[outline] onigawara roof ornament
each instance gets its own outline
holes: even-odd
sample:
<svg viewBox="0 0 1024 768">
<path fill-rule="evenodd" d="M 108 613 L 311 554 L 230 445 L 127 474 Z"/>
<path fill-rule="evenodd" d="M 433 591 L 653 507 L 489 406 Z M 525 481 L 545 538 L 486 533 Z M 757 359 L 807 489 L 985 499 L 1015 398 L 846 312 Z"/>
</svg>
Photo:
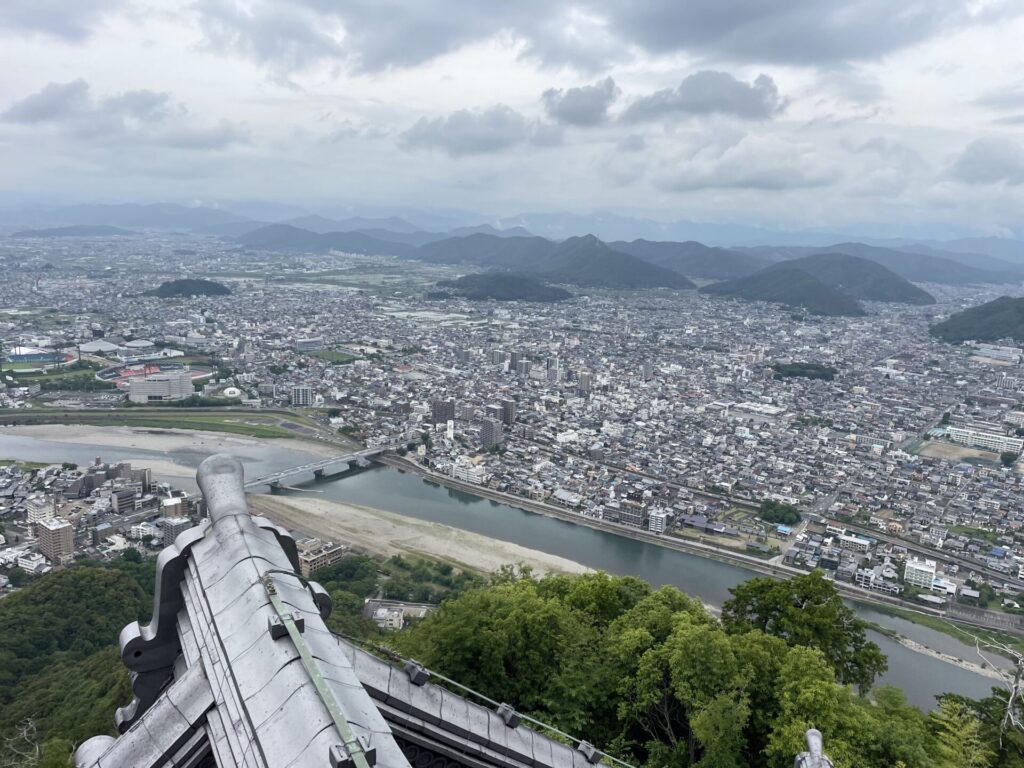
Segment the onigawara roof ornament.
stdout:
<svg viewBox="0 0 1024 768">
<path fill-rule="evenodd" d="M 322 766 L 332 768 L 588 768 L 606 756 L 590 744 L 575 739 L 576 747 L 551 739 L 521 722 L 530 719 L 507 706 L 485 706 L 430 682 L 439 676 L 413 661 L 397 667 L 331 634 L 324 622 L 332 607 L 325 589 L 300 577 L 296 545 L 289 533 L 247 510 L 242 465 L 229 455 L 214 455 L 202 462 L 197 477 L 210 517 L 180 535 L 158 555 L 153 615 L 149 625 L 129 624 L 120 632 L 120 656 L 130 672 L 135 699 L 116 713 L 119 737 L 95 736 L 75 751 L 75 768 L 299 768 Z"/>
<path fill-rule="evenodd" d="M 823 738 L 821 732 L 816 729 L 809 729 L 805 734 L 808 750 L 797 756 L 795 763 L 794 768 L 835 768 L 832 762 L 823 752 Z"/>
</svg>

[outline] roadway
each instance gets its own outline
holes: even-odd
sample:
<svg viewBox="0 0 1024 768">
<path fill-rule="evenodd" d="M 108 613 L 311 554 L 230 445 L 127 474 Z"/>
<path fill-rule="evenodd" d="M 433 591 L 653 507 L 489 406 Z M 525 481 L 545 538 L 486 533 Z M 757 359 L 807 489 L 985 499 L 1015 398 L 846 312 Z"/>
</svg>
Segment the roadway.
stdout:
<svg viewBox="0 0 1024 768">
<path fill-rule="evenodd" d="M 843 526 L 852 531 L 863 534 L 879 541 L 905 548 L 909 552 L 975 572 L 1001 583 L 1007 584 L 1018 590 L 1024 591 L 1024 582 L 1015 576 L 997 571 L 975 561 L 948 554 L 937 549 L 923 546 L 899 537 L 892 536 L 870 527 L 843 521 Z M 683 490 L 706 501 L 724 502 L 736 507 L 755 512 L 759 510 L 759 505 L 750 501 L 712 492 L 669 480 L 662 476 L 624 467 L 610 462 L 596 461 L 587 456 L 562 449 L 562 453 L 587 461 L 593 464 L 651 479 L 678 490 Z M 550 455 L 558 455 L 548 444 L 533 440 L 526 440 Z M 818 503 L 813 511 L 826 518 L 827 508 Z"/>
<path fill-rule="evenodd" d="M 327 467 L 336 464 L 356 462 L 362 459 L 368 459 L 383 453 L 391 448 L 387 447 L 379 447 L 332 457 L 289 468 L 251 479 L 245 483 L 245 488 L 250 489 L 262 485 L 270 485 L 292 476 L 305 473 L 314 473 Z"/>
</svg>

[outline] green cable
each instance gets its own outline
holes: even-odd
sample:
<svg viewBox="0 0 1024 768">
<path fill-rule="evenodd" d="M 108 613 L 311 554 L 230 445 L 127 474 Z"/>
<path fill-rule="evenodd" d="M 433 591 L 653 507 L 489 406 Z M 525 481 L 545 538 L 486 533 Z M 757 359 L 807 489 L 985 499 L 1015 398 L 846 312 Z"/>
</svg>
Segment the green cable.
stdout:
<svg viewBox="0 0 1024 768">
<path fill-rule="evenodd" d="M 308 647 L 291 614 L 286 609 L 269 574 L 265 574 L 263 580 L 272 604 L 288 633 L 300 656 L 301 660 L 315 687 L 342 737 L 345 748 L 357 768 L 371 768 L 362 744 L 342 712 L 338 703 L 323 677 Z"/>
</svg>

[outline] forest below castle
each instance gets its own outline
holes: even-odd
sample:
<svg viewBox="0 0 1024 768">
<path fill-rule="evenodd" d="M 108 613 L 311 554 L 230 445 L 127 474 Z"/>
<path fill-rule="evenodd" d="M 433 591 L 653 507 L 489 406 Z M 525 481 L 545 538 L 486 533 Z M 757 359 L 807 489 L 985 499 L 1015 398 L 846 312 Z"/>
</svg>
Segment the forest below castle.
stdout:
<svg viewBox="0 0 1024 768">
<path fill-rule="evenodd" d="M 1006 710 L 1005 692 L 978 701 L 947 694 L 930 714 L 909 705 L 899 689 L 873 685 L 888 663 L 876 645 L 866 639 L 865 626 L 818 572 L 781 582 L 759 577 L 738 586 L 717 619 L 700 602 L 672 587 L 654 588 L 636 578 L 594 574 L 537 578 L 509 567 L 486 579 L 442 563 L 397 557 L 387 561 L 352 555 L 315 575 L 335 600 L 329 628 L 353 639 L 385 646 L 555 727 L 582 736 L 632 765 L 713 768 L 788 768 L 802 748 L 805 729 L 815 727 L 824 733 L 826 750 L 838 768 L 1019 768 L 1024 766 L 1024 733 L 1000 727 Z M 113 732 L 113 710 L 131 700 L 128 678 L 115 647 L 120 628 L 134 619 L 147 620 L 152 606 L 153 562 L 131 554 L 104 566 L 83 564 L 35 579 L 0 602 L 0 766 L 69 766 L 73 747 L 93 734 Z M 364 598 L 378 593 L 392 598 L 441 601 L 441 608 L 400 633 L 383 633 L 360 615 Z"/>
</svg>

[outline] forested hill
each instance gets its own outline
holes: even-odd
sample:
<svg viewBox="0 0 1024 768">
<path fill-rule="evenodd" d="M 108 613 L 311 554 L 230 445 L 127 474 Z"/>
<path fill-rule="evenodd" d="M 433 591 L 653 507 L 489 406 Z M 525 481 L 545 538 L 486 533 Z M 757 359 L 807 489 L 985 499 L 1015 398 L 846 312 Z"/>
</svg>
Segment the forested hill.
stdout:
<svg viewBox="0 0 1024 768">
<path fill-rule="evenodd" d="M 854 299 L 861 300 L 919 305 L 930 305 L 935 303 L 934 297 L 884 266 L 874 261 L 841 253 L 822 253 L 779 263 L 768 268 L 769 270 L 798 268 L 804 271 L 830 287 Z"/>
<path fill-rule="evenodd" d="M 746 300 L 776 303 L 816 315 L 829 316 L 860 316 L 866 313 L 857 301 L 827 285 L 802 269 L 780 265 L 779 268 L 767 269 L 750 276 L 707 285 L 699 290 L 703 293 Z"/>
<path fill-rule="evenodd" d="M 984 304 L 969 308 L 953 315 L 930 329 L 932 334 L 947 342 L 978 341 L 995 341 L 1006 338 L 1024 342 L 1024 298 L 1014 298 L 1003 296 Z"/>
<path fill-rule="evenodd" d="M 486 582 L 445 565 L 350 556 L 315 575 L 335 601 L 329 626 L 348 635 L 367 635 L 480 692 L 568 732 L 582 735 L 605 751 L 641 768 L 791 768 L 807 727 L 820 728 L 836 768 L 1020 768 L 1024 757 L 1020 732 L 998 732 L 1006 703 L 995 697 L 978 702 L 948 695 L 931 717 L 908 704 L 899 690 L 872 685 L 887 663 L 877 646 L 865 639 L 865 627 L 820 572 L 781 581 L 761 577 L 738 586 L 717 620 L 696 600 L 669 586 L 656 590 L 636 578 L 594 574 L 533 579 L 506 569 Z M 77 567 L 42 577 L 0 601 L 0 746 L 0 765 L 12 764 L 9 738 L 25 723 L 32 722 L 44 757 L 24 765 L 39 768 L 68 767 L 72 747 L 90 735 L 113 732 L 113 710 L 131 699 L 127 675 L 115 649 L 119 630 L 132 619 L 148 620 L 154 575 L 152 563 L 123 560 L 101 567 Z M 380 591 L 390 598 L 441 601 L 441 608 L 402 633 L 383 635 L 359 616 L 363 597 Z"/>
</svg>

